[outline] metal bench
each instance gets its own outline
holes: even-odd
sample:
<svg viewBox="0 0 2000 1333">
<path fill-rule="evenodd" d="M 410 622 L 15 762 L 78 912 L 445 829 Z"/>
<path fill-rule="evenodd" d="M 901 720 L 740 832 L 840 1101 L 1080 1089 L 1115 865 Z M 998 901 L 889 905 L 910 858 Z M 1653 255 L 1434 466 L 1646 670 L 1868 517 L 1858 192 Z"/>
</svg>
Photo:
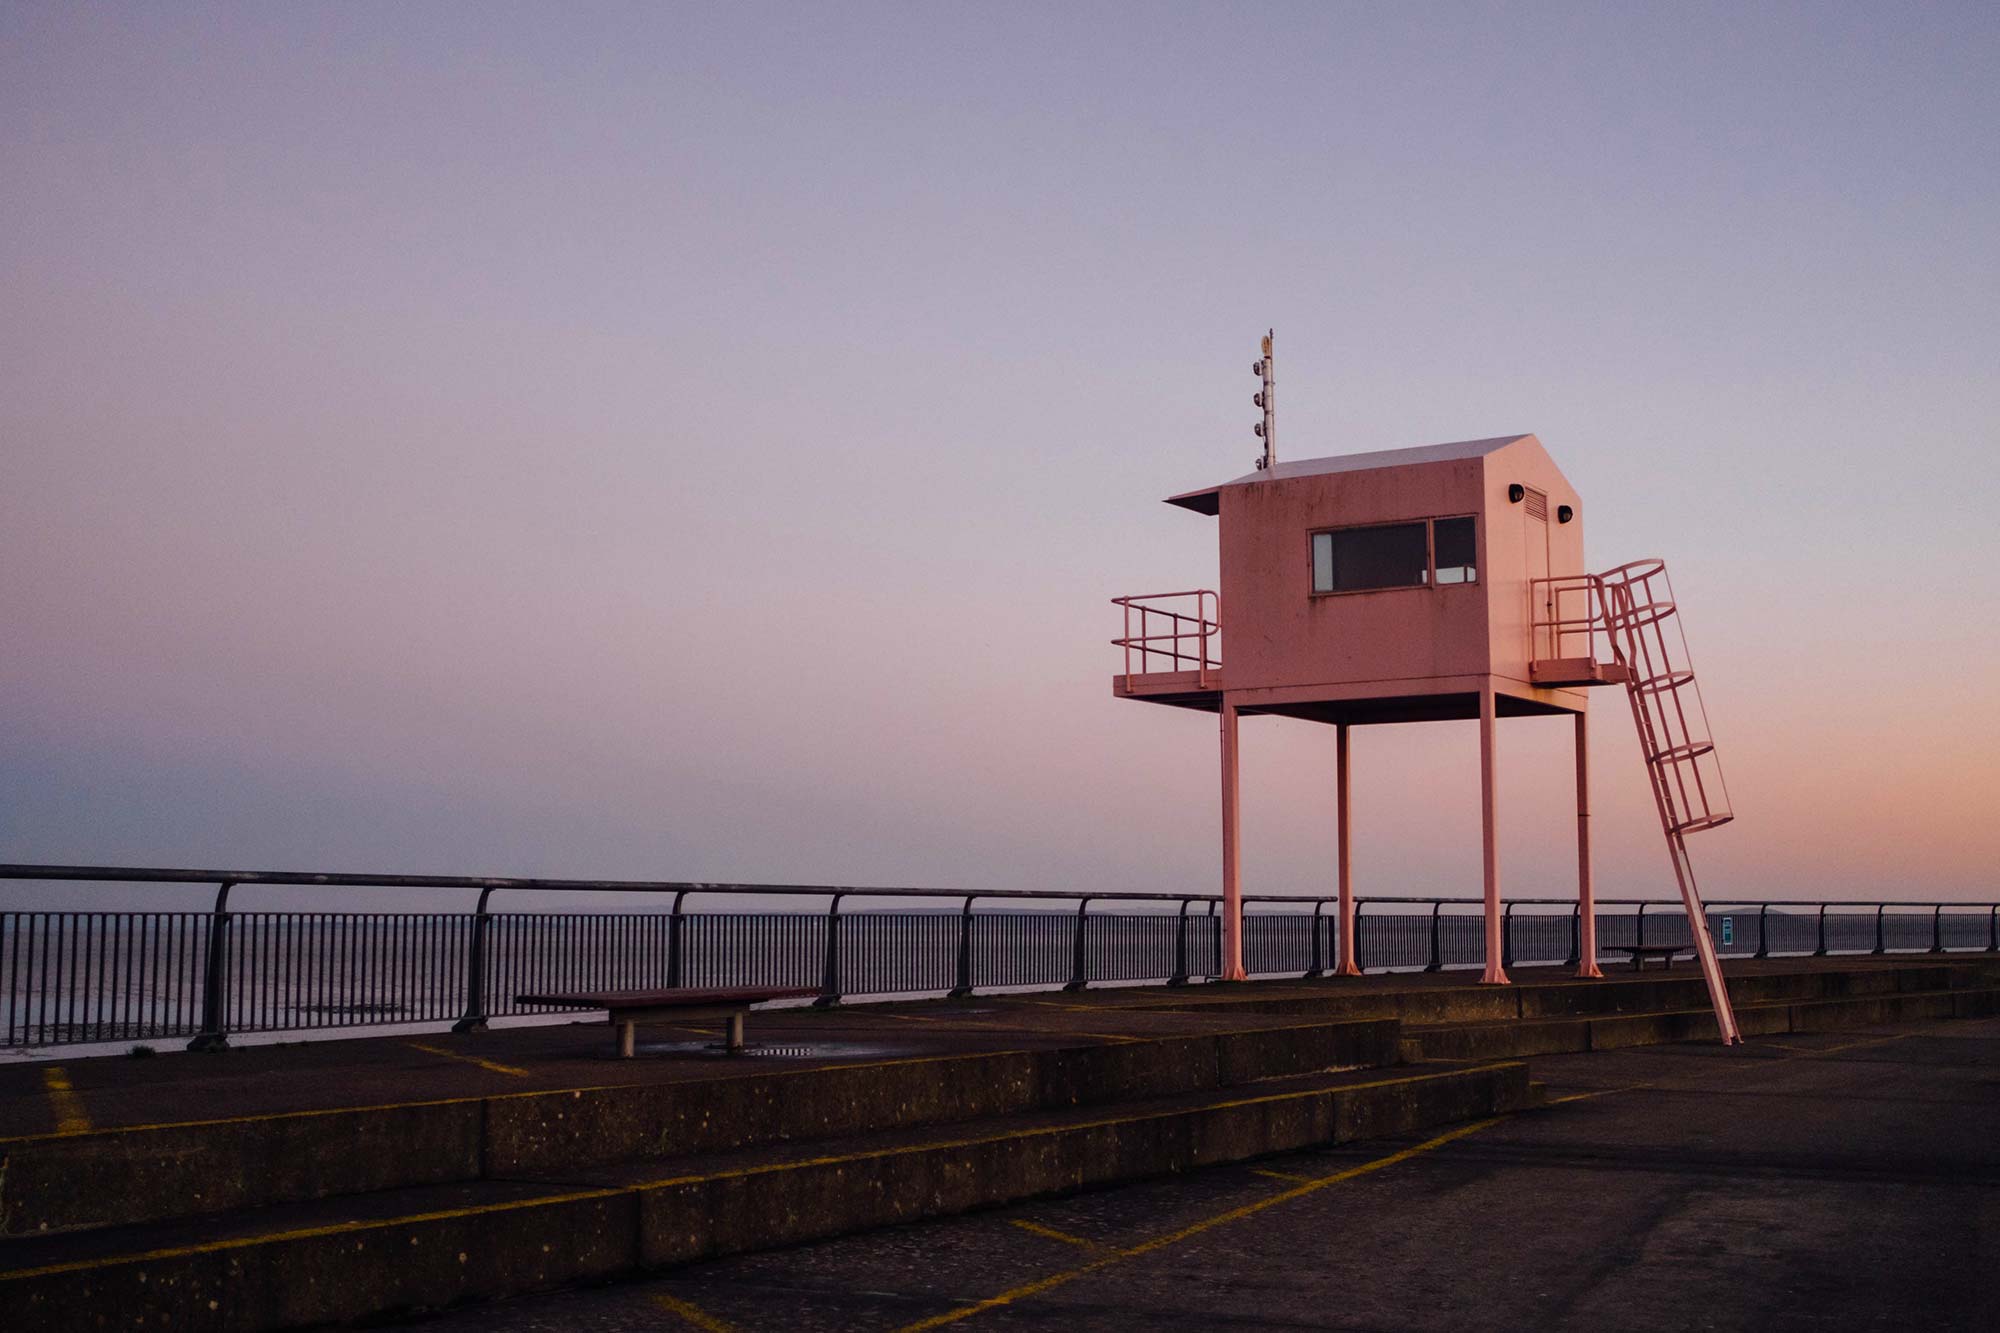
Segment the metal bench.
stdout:
<svg viewBox="0 0 2000 1333">
<path fill-rule="evenodd" d="M 1635 972 L 1642 969 L 1646 958 L 1658 956 L 1661 960 L 1663 970 L 1670 967 L 1675 957 L 1683 954 L 1692 955 L 1694 950 L 1692 945 L 1647 944 L 1643 945 L 1599 945 L 1599 953 L 1626 953 L 1631 955 Z"/>
<path fill-rule="evenodd" d="M 609 1022 L 617 1031 L 617 1048 L 620 1058 L 632 1058 L 635 1053 L 635 1030 L 638 1023 L 666 1019 L 726 1018 L 725 1050 L 730 1055 L 740 1054 L 744 1048 L 745 1018 L 751 1007 L 776 1000 L 815 997 L 821 992 L 816 988 L 735 987 L 702 989 L 684 988 L 643 991 L 610 991 L 530 994 L 516 995 L 516 1003 L 579 1008 L 603 1008 L 609 1011 Z"/>
</svg>

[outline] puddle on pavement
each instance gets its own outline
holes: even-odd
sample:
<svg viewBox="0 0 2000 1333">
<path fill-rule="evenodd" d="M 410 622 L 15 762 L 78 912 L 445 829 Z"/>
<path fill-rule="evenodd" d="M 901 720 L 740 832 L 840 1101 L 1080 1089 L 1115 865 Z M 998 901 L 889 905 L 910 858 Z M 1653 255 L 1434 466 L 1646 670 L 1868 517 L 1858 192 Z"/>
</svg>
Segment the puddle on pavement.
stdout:
<svg viewBox="0 0 2000 1333">
<path fill-rule="evenodd" d="M 704 1056 L 721 1059 L 807 1059 L 884 1058 L 908 1053 L 898 1048 L 876 1043 L 825 1041 L 803 1042 L 750 1042 L 740 1054 L 731 1057 L 720 1043 L 689 1041 L 677 1042 L 639 1043 L 636 1049 L 639 1055 L 659 1055 Z"/>
</svg>

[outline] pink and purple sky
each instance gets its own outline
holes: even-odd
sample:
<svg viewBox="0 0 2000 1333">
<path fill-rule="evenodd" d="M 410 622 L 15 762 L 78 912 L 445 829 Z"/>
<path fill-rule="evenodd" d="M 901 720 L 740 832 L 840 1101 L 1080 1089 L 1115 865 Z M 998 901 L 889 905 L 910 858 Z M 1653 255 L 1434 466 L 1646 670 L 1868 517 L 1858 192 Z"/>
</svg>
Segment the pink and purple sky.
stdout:
<svg viewBox="0 0 2000 1333">
<path fill-rule="evenodd" d="M 1218 885 L 1214 719 L 1112 700 L 1113 594 L 1214 584 L 1214 523 L 1158 501 L 1247 470 L 1255 336 L 1278 327 L 1286 458 L 1535 431 L 1589 501 L 1592 562 L 1669 558 L 1740 818 L 1695 847 L 1710 896 L 1988 898 L 2000 895 L 2000 538 L 2000 11 L 1989 5 L 437 5 L 20 5 L 0 9 L 0 860 L 1196 891 Z M 1363 893 L 1477 893 L 1477 740 L 1467 724 L 1358 732 L 1356 879 Z M 1330 892 L 1332 732 L 1299 722 L 1246 722 L 1246 889 Z M 1503 888 L 1511 895 L 1573 893 L 1567 723 L 1530 719 L 1502 727 Z M 1595 734 L 1599 892 L 1659 895 L 1672 885 L 1628 723 L 1606 695 Z"/>
</svg>

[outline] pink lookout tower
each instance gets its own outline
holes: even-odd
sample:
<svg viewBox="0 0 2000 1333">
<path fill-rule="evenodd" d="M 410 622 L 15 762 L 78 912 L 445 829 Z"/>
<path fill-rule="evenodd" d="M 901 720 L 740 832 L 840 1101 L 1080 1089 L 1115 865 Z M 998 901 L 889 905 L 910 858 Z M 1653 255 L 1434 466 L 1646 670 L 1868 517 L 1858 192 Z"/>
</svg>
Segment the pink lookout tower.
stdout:
<svg viewBox="0 0 2000 1333">
<path fill-rule="evenodd" d="M 1352 726 L 1475 718 L 1479 721 L 1486 983 L 1504 984 L 1500 876 L 1496 853 L 1496 732 L 1500 718 L 1566 714 L 1574 718 L 1581 976 L 1598 976 L 1591 874 L 1586 730 L 1589 690 L 1606 685 L 1624 686 L 1676 878 L 1725 1043 L 1740 1042 L 1686 850 L 1686 835 L 1729 821 L 1729 806 L 1663 562 L 1643 559 L 1600 574 L 1585 573 L 1582 500 L 1534 435 L 1516 435 L 1280 463 L 1276 459 L 1272 348 L 1256 364 L 1264 455 L 1248 475 L 1170 497 L 1167 502 L 1218 520 L 1219 589 L 1121 597 L 1124 663 L 1112 682 L 1115 696 L 1219 714 L 1221 752 L 1224 980 L 1243 979 L 1237 721 L 1244 714 L 1275 714 L 1335 726 L 1339 975 L 1356 975 L 1351 850 L 1349 730 Z"/>
</svg>

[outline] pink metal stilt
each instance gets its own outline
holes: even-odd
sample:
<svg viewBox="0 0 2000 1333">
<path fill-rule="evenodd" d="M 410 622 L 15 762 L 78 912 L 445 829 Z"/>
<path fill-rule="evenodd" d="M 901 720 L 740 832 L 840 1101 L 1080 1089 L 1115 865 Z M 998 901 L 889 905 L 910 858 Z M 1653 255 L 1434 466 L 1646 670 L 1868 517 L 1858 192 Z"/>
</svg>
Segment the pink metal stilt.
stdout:
<svg viewBox="0 0 2000 1333">
<path fill-rule="evenodd" d="M 1351 830 L 1350 739 L 1349 724 L 1341 723 L 1336 728 L 1337 871 L 1338 899 L 1337 964 L 1333 974 L 1339 976 L 1358 976 L 1362 973 L 1357 964 L 1355 930 L 1356 918 L 1352 887 Z"/>
<path fill-rule="evenodd" d="M 1482 984 L 1511 984 L 1503 966 L 1502 917 L 1497 860 L 1495 744 L 1496 700 L 1491 677 L 1481 681 L 1479 700 L 1479 726 L 1481 769 L 1482 840 L 1485 923 L 1485 966 Z"/>
<path fill-rule="evenodd" d="M 1578 965 L 1576 975 L 1581 978 L 1602 978 L 1602 973 L 1597 963 L 1594 891 L 1589 829 L 1590 825 L 1587 738 L 1587 713 L 1579 712 L 1574 715 L 1575 727 L 1579 915 Z"/>
<path fill-rule="evenodd" d="M 1220 706 L 1223 875 L 1222 951 L 1220 981 L 1240 981 L 1248 977 L 1243 964 L 1239 829 L 1240 815 L 1238 732 L 1238 713 L 1236 707 L 1225 699 Z"/>
</svg>

